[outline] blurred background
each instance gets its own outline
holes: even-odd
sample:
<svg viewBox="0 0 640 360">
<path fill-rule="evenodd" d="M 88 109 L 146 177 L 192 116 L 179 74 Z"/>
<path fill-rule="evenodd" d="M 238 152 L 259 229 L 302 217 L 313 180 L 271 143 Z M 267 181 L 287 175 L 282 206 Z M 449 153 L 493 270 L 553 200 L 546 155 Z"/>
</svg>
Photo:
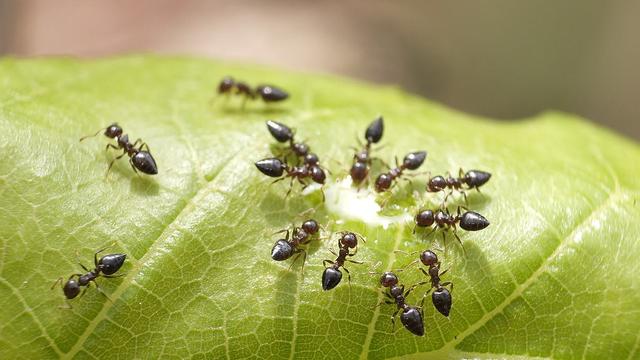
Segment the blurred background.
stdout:
<svg viewBox="0 0 640 360">
<path fill-rule="evenodd" d="M 555 0 L 517 1 L 510 0 L 478 1 L 355 1 L 238 0 L 234 1 L 164 0 L 108 1 L 86 0 L 0 0 L 0 54 L 19 56 L 65 55 L 96 57 L 135 52 L 150 52 L 166 54 L 191 54 L 272 65 L 299 70 L 333 73 L 385 84 L 392 84 L 466 112 L 508 120 L 534 115 L 547 109 L 555 109 L 578 114 L 640 140 L 640 102 L 637 95 L 640 82 L 640 1 Z"/>
</svg>

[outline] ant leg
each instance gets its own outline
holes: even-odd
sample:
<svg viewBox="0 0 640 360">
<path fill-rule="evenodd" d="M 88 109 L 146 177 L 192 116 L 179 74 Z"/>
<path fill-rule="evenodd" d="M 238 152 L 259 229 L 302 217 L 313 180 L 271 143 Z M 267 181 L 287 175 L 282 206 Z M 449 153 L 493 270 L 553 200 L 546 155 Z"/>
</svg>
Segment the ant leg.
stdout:
<svg viewBox="0 0 640 360">
<path fill-rule="evenodd" d="M 285 177 L 281 177 L 281 178 L 275 180 L 270 184 L 274 184 L 285 179 Z"/>
<path fill-rule="evenodd" d="M 370 309 L 373 310 L 379 306 L 383 304 L 394 304 L 394 302 L 389 300 L 385 300 L 381 301 L 375 305 L 375 306 Z"/>
<path fill-rule="evenodd" d="M 400 308 L 396 310 L 391 317 L 392 325 L 392 331 L 395 332 L 395 319 L 397 315 L 401 309 Z"/>
<path fill-rule="evenodd" d="M 329 250 L 333 255 L 338 256 L 338 255 L 333 249 L 329 249 Z"/>
<path fill-rule="evenodd" d="M 61 287 L 62 288 L 63 288 L 62 281 L 63 281 L 63 277 L 59 277 L 54 283 L 51 287 L 50 289 L 53 290 L 58 283 L 60 283 Z"/>
<path fill-rule="evenodd" d="M 84 289 L 78 298 L 79 299 L 83 297 L 87 291 L 88 290 L 88 286 L 84 288 Z"/>
<path fill-rule="evenodd" d="M 138 171 L 134 165 L 131 157 L 129 160 L 130 165 L 136 174 L 137 175 L 139 175 Z"/>
<path fill-rule="evenodd" d="M 76 260 L 78 261 L 78 265 L 80 265 L 80 266 L 84 271 L 89 272 L 90 272 L 90 270 L 80 262 L 79 254 L 76 250 Z M 95 262 L 96 268 L 97 270 L 97 259 Z"/>
<path fill-rule="evenodd" d="M 459 243 L 460 245 L 463 250 L 463 253 L 466 257 L 466 251 L 461 240 L 457 234 L 455 229 L 454 228 L 453 234 Z"/>
<path fill-rule="evenodd" d="M 94 253 L 94 265 L 97 269 L 98 267 L 98 260 L 97 255 L 107 249 L 113 245 L 110 245 L 98 250 Z M 78 257 L 78 255 L 76 252 L 76 256 Z"/>
<path fill-rule="evenodd" d="M 295 178 L 293 177 L 291 177 L 290 185 L 288 190 L 286 194 L 285 195 L 285 199 L 289 196 L 293 188 L 293 183 Z"/>
<path fill-rule="evenodd" d="M 346 261 L 357 264 L 364 264 L 364 262 L 362 261 L 357 261 L 349 259 L 346 259 Z"/>
<path fill-rule="evenodd" d="M 345 268 L 344 266 L 342 267 L 348 275 L 348 278 L 349 286 L 351 286 L 351 278 L 350 273 L 347 268 Z"/>
<path fill-rule="evenodd" d="M 93 282 L 95 285 L 97 290 L 106 297 L 109 301 L 113 303 L 113 301 L 111 299 L 104 291 L 94 279 Z M 87 288 L 88 290 L 88 287 Z M 85 290 L 86 292 L 86 289 Z"/>
<path fill-rule="evenodd" d="M 464 176 L 464 170 L 461 168 L 459 168 L 459 170 L 458 175 L 461 180 Z"/>
<path fill-rule="evenodd" d="M 409 294 L 419 286 L 420 286 L 430 283 L 427 281 L 424 281 L 417 283 L 413 285 L 405 292 L 404 296 L 405 298 L 408 297 Z"/>
<path fill-rule="evenodd" d="M 326 269 L 327 265 L 326 267 L 327 262 L 329 264 L 333 264 L 331 265 L 336 264 L 333 261 L 329 260 L 325 260 L 327 259 L 323 260 L 323 265 Z"/>
<path fill-rule="evenodd" d="M 123 154 L 120 155 L 113 159 L 110 163 L 107 170 L 107 176 L 111 168 L 115 162 L 117 160 L 118 160 L 123 157 L 126 153 L 126 151 L 124 151 Z"/>
<path fill-rule="evenodd" d="M 108 151 L 109 148 L 112 148 L 116 150 L 118 150 L 120 149 L 116 146 L 112 144 L 107 144 L 105 148 L 105 151 Z"/>
<path fill-rule="evenodd" d="M 445 287 L 445 286 L 449 286 L 450 284 L 451 288 L 450 291 L 453 291 L 453 283 L 451 282 L 444 282 L 440 284 L 440 286 Z"/>
</svg>

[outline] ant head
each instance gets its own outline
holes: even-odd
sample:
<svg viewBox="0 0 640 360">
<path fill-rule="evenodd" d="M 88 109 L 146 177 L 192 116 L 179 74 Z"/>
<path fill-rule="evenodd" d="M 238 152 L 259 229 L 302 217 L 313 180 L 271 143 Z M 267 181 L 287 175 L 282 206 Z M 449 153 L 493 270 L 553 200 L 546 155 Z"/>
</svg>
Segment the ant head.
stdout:
<svg viewBox="0 0 640 360">
<path fill-rule="evenodd" d="M 76 297 L 80 292 L 80 287 L 77 281 L 72 279 L 69 279 L 65 284 L 63 288 L 63 292 L 66 298 L 68 299 L 72 299 Z"/>
<path fill-rule="evenodd" d="M 309 153 L 305 156 L 304 163 L 307 165 L 312 166 L 317 165 L 319 161 L 319 157 L 314 153 Z"/>
<path fill-rule="evenodd" d="M 431 210 L 422 210 L 416 215 L 415 220 L 416 225 L 420 227 L 426 227 L 431 226 L 434 222 L 435 221 L 433 211 Z"/>
<path fill-rule="evenodd" d="M 398 282 L 398 277 L 392 272 L 384 272 L 380 278 L 380 282 L 383 287 L 390 287 L 396 285 Z"/>
<path fill-rule="evenodd" d="M 229 76 L 225 76 L 221 81 L 218 86 L 218 93 L 226 93 L 230 91 L 233 87 L 235 82 L 234 82 L 233 78 Z"/>
<path fill-rule="evenodd" d="M 324 184 L 326 179 L 326 175 L 324 171 L 320 167 L 316 165 L 317 166 L 312 166 L 310 169 L 311 177 L 313 181 L 320 184 Z"/>
<path fill-rule="evenodd" d="M 354 233 L 350 232 L 346 232 L 342 234 L 342 235 L 340 242 L 343 246 L 345 246 L 349 248 L 355 248 L 357 245 L 357 235 Z"/>
<path fill-rule="evenodd" d="M 436 254 L 432 251 L 430 250 L 426 250 L 422 252 L 420 256 L 420 260 L 425 266 L 429 266 L 430 267 L 438 263 L 438 258 Z"/>
<path fill-rule="evenodd" d="M 268 129 L 271 134 L 277 141 L 282 143 L 289 141 L 293 139 L 293 131 L 287 126 L 281 123 L 269 119 L 266 123 Z"/>
<path fill-rule="evenodd" d="M 307 155 L 309 151 L 309 147 L 306 144 L 302 143 L 296 143 L 292 146 L 294 153 L 298 156 L 305 156 Z"/>
<path fill-rule="evenodd" d="M 415 170 L 421 166 L 426 158 L 428 152 L 424 151 L 420 151 L 416 152 L 410 153 L 405 156 L 403 160 L 403 166 L 407 169 L 411 170 Z"/>
<path fill-rule="evenodd" d="M 375 183 L 375 189 L 377 192 L 381 192 L 385 191 L 389 189 L 391 185 L 393 180 L 391 176 L 386 173 L 382 173 L 384 174 L 379 175 L 376 180 Z"/>
<path fill-rule="evenodd" d="M 433 177 L 428 181 L 427 186 L 427 190 L 430 192 L 436 192 L 441 191 L 445 189 L 447 185 L 447 181 L 446 180 L 443 176 L 438 175 L 438 176 Z"/>
<path fill-rule="evenodd" d="M 488 182 L 491 177 L 491 173 L 486 172 L 478 170 L 470 170 L 465 174 L 463 179 L 466 184 L 471 187 L 479 187 Z"/>
<path fill-rule="evenodd" d="M 116 123 L 113 123 L 105 129 L 104 135 L 112 139 L 117 137 L 121 135 L 123 132 L 122 128 Z"/>
<path fill-rule="evenodd" d="M 125 254 L 109 254 L 109 255 L 102 256 L 98 262 L 97 267 L 99 271 L 106 275 L 111 275 L 118 271 L 123 265 L 127 255 Z"/>
<path fill-rule="evenodd" d="M 263 159 L 256 162 L 255 164 L 259 171 L 266 175 L 270 177 L 279 177 L 283 175 L 284 170 L 286 166 L 280 159 L 274 158 L 266 158 L 268 159 Z"/>
<path fill-rule="evenodd" d="M 350 170 L 350 175 L 353 180 L 355 183 L 359 183 L 363 181 L 367 176 L 368 172 L 368 168 L 366 163 L 364 162 L 357 161 L 355 162 L 354 162 Z"/>
<path fill-rule="evenodd" d="M 311 219 L 309 219 L 302 224 L 301 228 L 306 232 L 309 234 L 316 234 L 319 230 L 319 225 L 315 220 Z"/>
<path fill-rule="evenodd" d="M 378 143 L 383 135 L 384 124 L 383 126 L 383 117 L 379 116 L 370 124 L 366 130 L 365 135 L 365 139 L 370 143 Z"/>
</svg>

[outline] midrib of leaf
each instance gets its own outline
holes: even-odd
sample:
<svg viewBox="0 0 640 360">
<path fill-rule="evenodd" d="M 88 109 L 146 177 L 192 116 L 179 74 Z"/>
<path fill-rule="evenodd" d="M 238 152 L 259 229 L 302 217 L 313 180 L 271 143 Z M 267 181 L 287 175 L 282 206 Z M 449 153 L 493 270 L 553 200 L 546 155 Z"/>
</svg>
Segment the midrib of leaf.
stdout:
<svg viewBox="0 0 640 360">
<path fill-rule="evenodd" d="M 238 151 L 225 162 L 225 165 L 219 166 L 219 171 L 215 172 L 206 185 L 198 190 L 194 194 L 168 225 L 164 229 L 160 235 L 153 242 L 142 257 L 133 264 L 132 268 L 122 282 L 112 294 L 111 297 L 113 301 L 105 301 L 99 312 L 89 323 L 85 330 L 64 357 L 71 359 L 81 350 L 85 342 L 100 322 L 107 318 L 107 313 L 110 309 L 120 297 L 131 285 L 149 256 L 153 255 L 156 251 L 172 233 L 175 225 L 183 218 L 189 215 L 195 208 L 197 203 L 211 193 L 217 191 L 215 187 L 215 180 L 229 166 L 234 164 L 234 160 L 242 155 L 243 151 Z"/>
<path fill-rule="evenodd" d="M 543 274 L 549 264 L 560 252 L 568 242 L 577 233 L 589 224 L 597 215 L 613 205 L 618 201 L 624 198 L 624 192 L 617 187 L 599 206 L 595 208 L 579 223 L 578 223 L 568 235 L 562 238 L 554 250 L 536 270 L 522 283 L 517 286 L 512 293 L 503 300 L 500 304 L 490 311 L 484 314 L 479 320 L 472 324 L 451 341 L 447 343 L 440 349 L 432 351 L 410 354 L 413 356 L 417 356 L 444 351 L 448 353 L 453 352 L 464 356 L 471 355 L 454 348 L 468 336 L 472 334 L 501 312 L 518 297 Z"/>
<path fill-rule="evenodd" d="M 380 306 L 376 306 L 374 313 L 368 325 L 368 328 L 364 344 L 360 355 L 360 359 L 367 359 L 371 342 L 375 331 L 375 326 L 377 322 L 380 312 Z M 388 264 L 385 271 L 392 271 L 395 260 L 395 254 L 399 247 L 404 229 L 404 224 L 399 224 L 398 227 L 393 247 L 393 251 L 390 252 L 388 259 Z M 376 304 L 378 304 L 382 301 L 384 297 L 383 293 L 379 290 Z"/>
</svg>

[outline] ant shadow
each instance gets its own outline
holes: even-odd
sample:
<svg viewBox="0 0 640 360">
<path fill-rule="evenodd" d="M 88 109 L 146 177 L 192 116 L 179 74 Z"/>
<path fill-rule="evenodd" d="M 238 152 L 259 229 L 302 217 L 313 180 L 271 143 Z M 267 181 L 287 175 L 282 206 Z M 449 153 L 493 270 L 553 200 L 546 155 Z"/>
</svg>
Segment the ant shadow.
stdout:
<svg viewBox="0 0 640 360">
<path fill-rule="evenodd" d="M 136 176 L 131 178 L 130 185 L 130 190 L 136 193 L 149 196 L 154 196 L 158 195 L 159 191 L 159 184 L 155 180 L 145 176 Z"/>
<path fill-rule="evenodd" d="M 264 115 L 287 114 L 291 112 L 289 108 L 274 106 L 264 106 L 258 107 L 244 106 L 234 106 L 226 104 L 216 107 L 222 112 L 229 115 L 236 115 L 257 114 Z M 213 105 L 211 109 L 214 109 Z"/>
<path fill-rule="evenodd" d="M 463 263 L 461 269 L 468 277 L 471 284 L 478 284 L 482 283 L 484 287 L 493 288 L 494 280 L 493 272 L 491 271 L 491 267 L 483 251 L 472 241 L 467 241 L 465 244 L 466 257 L 463 259 Z"/>
</svg>

